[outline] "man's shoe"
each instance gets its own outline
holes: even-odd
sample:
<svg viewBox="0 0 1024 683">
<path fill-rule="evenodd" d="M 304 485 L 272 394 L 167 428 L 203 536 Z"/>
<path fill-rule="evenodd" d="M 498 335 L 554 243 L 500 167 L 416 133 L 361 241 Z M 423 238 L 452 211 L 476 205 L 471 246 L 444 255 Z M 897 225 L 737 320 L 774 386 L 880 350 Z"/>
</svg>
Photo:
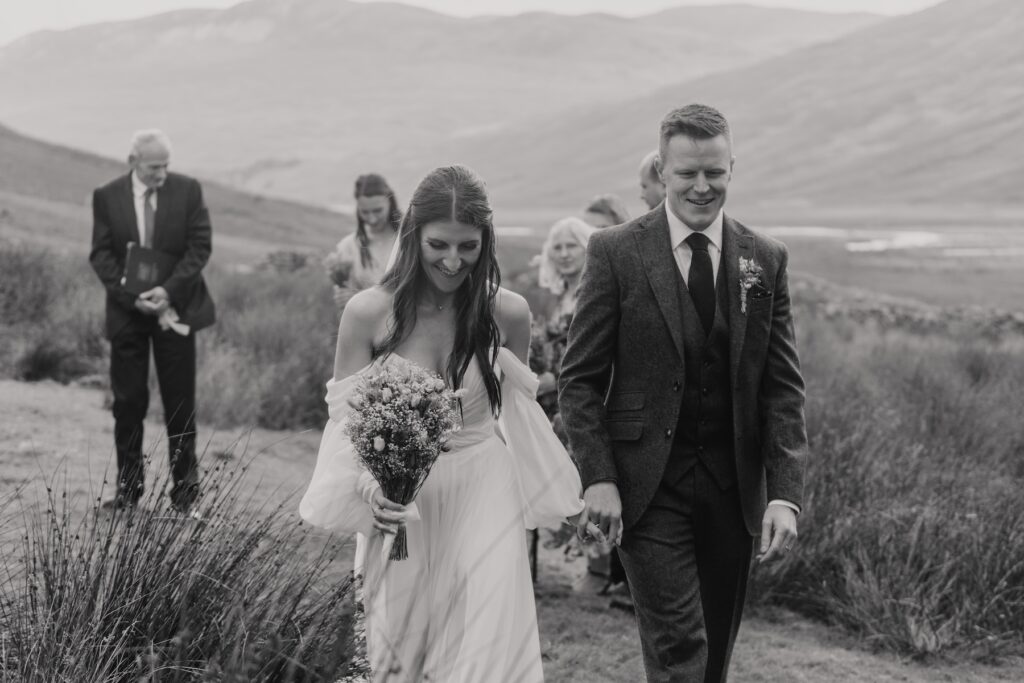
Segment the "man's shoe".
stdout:
<svg viewBox="0 0 1024 683">
<path fill-rule="evenodd" d="M 199 522 L 204 522 L 205 520 L 201 513 L 192 506 L 181 505 L 177 504 L 172 504 L 171 509 L 181 517 L 193 520 Z"/>
<path fill-rule="evenodd" d="M 623 595 L 615 595 L 610 599 L 609 608 L 614 609 L 619 609 L 633 613 L 635 610 L 633 600 L 629 594 Z"/>
<path fill-rule="evenodd" d="M 130 511 L 135 509 L 138 504 L 138 500 L 130 499 L 120 496 L 101 502 L 101 509 L 108 511 L 115 510 L 126 510 Z"/>
</svg>

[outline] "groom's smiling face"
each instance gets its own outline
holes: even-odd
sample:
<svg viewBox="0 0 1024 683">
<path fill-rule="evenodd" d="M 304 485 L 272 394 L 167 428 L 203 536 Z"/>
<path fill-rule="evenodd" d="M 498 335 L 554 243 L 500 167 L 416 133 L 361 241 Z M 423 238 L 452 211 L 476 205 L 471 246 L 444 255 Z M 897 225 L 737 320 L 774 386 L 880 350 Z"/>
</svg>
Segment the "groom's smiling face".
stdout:
<svg viewBox="0 0 1024 683">
<path fill-rule="evenodd" d="M 665 186 L 667 203 L 671 211 L 691 229 L 701 232 L 710 225 L 724 206 L 734 161 L 731 151 L 731 144 L 726 136 L 720 135 L 706 139 L 696 139 L 683 134 L 672 136 L 662 151 L 660 166 L 660 175 Z"/>
</svg>

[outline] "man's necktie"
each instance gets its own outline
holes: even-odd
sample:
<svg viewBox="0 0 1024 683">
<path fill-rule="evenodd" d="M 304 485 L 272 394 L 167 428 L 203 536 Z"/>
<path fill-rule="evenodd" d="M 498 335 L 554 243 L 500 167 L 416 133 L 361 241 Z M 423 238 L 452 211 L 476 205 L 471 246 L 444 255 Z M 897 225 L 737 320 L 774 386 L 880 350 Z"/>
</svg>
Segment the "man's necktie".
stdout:
<svg viewBox="0 0 1024 683">
<path fill-rule="evenodd" d="M 710 241 L 703 233 L 692 233 L 685 240 L 691 249 L 692 257 L 688 276 L 687 285 L 691 297 L 701 321 L 705 334 L 710 334 L 713 323 L 715 308 L 715 287 L 712 263 L 708 247 Z"/>
<path fill-rule="evenodd" d="M 145 233 L 142 246 L 147 247 L 152 247 L 153 241 L 153 235 L 155 223 L 155 213 L 152 202 L 152 199 L 156 192 L 154 188 L 147 188 L 144 195 L 144 225 Z"/>
</svg>

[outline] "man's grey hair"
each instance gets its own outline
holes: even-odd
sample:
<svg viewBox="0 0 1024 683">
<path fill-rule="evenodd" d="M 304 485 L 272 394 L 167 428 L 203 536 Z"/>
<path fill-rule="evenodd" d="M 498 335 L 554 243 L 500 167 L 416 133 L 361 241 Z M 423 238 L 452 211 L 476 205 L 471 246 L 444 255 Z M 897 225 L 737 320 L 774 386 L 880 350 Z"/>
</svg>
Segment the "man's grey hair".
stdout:
<svg viewBox="0 0 1024 683">
<path fill-rule="evenodd" d="M 143 129 L 135 132 L 132 137 L 130 152 L 130 156 L 137 156 L 140 149 L 143 147 L 154 143 L 160 145 L 170 153 L 172 148 L 169 138 L 162 130 L 156 129 Z"/>
</svg>

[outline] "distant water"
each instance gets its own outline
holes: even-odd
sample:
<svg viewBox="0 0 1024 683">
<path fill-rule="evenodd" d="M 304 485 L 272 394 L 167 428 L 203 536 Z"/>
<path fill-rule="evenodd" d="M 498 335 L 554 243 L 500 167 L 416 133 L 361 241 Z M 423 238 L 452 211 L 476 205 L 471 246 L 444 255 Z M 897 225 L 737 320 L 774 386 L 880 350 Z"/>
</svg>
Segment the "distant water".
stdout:
<svg viewBox="0 0 1024 683">
<path fill-rule="evenodd" d="M 928 231 L 848 229 L 817 226 L 778 226 L 765 228 L 765 232 L 774 236 L 825 239 L 843 241 L 845 250 L 851 252 L 880 252 L 904 250 L 933 249 L 947 245 L 947 238 L 937 233 Z"/>
<path fill-rule="evenodd" d="M 936 233 L 920 231 L 899 231 L 891 233 L 887 233 L 883 236 L 860 240 L 847 242 L 844 248 L 852 252 L 880 252 L 896 250 L 914 250 L 924 248 L 933 248 L 941 246 L 944 242 L 943 237 Z"/>
</svg>

